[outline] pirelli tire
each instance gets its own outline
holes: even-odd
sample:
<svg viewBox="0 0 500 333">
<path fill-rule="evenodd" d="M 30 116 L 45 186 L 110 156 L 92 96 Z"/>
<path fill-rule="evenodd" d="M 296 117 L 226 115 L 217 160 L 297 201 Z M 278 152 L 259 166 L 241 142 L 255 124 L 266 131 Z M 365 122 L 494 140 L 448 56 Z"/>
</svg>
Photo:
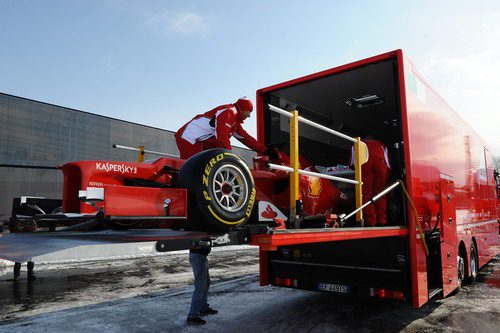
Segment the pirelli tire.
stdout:
<svg viewBox="0 0 500 333">
<path fill-rule="evenodd" d="M 188 217 L 190 225 L 197 229 L 212 232 L 225 232 L 245 225 L 251 216 L 256 197 L 256 192 L 252 176 L 245 162 L 237 155 L 226 149 L 215 148 L 198 153 L 187 160 L 180 169 L 177 180 L 177 187 L 188 189 Z"/>
</svg>

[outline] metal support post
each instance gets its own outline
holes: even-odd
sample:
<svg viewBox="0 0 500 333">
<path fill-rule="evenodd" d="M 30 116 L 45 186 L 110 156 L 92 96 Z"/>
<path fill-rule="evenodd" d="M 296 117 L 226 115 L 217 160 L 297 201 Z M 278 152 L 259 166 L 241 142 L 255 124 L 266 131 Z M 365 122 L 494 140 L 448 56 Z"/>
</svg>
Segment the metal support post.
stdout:
<svg viewBox="0 0 500 333">
<path fill-rule="evenodd" d="M 13 277 L 14 282 L 19 281 L 20 277 L 21 269 L 21 263 L 19 262 L 15 262 L 14 267 L 14 279 Z"/>
<path fill-rule="evenodd" d="M 299 199 L 299 173 L 298 171 L 300 167 L 299 162 L 298 121 L 298 111 L 296 110 L 291 112 L 292 116 L 290 119 L 290 166 L 293 170 L 293 172 L 290 172 L 290 222 L 295 228 L 299 228 L 299 222 L 297 218 L 297 203 Z"/>
<path fill-rule="evenodd" d="M 144 150 L 144 146 L 140 145 L 142 146 L 139 146 L 138 161 L 138 163 L 142 163 L 144 160 L 145 151 Z"/>
<path fill-rule="evenodd" d="M 367 149 L 366 145 L 361 141 L 360 137 L 355 137 L 356 142 L 354 144 L 354 157 L 355 179 L 358 182 L 355 186 L 355 195 L 356 207 L 357 209 L 361 207 L 363 203 L 362 186 L 362 172 L 361 168 L 363 164 L 367 162 L 366 156 L 367 154 Z M 357 222 L 361 223 L 362 227 L 364 225 L 363 216 L 363 211 L 360 209 L 356 214 L 356 218 Z"/>
<path fill-rule="evenodd" d="M 34 273 L 34 262 L 30 261 L 28 261 L 27 266 L 27 276 L 28 280 L 35 280 L 36 278 L 35 274 Z"/>
</svg>

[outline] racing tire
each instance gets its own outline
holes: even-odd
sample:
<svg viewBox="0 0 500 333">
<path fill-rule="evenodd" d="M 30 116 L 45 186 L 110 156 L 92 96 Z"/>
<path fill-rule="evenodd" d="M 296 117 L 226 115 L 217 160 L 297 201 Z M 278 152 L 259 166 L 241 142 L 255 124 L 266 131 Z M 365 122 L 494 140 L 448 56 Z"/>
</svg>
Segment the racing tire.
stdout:
<svg viewBox="0 0 500 333">
<path fill-rule="evenodd" d="M 180 169 L 177 180 L 177 187 L 188 189 L 188 215 L 189 223 L 193 228 L 210 232 L 225 232 L 245 225 L 251 216 L 256 197 L 256 193 L 253 178 L 247 165 L 239 156 L 226 149 L 215 148 L 198 153 L 187 160 Z"/>
</svg>

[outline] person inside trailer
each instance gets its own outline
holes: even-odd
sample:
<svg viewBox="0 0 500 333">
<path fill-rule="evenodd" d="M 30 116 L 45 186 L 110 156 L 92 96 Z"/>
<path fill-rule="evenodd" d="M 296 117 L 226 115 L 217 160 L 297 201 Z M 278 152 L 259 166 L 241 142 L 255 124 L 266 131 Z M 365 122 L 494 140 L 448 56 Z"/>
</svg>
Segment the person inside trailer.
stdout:
<svg viewBox="0 0 500 333">
<path fill-rule="evenodd" d="M 361 167 L 363 187 L 362 185 L 363 204 L 374 196 L 383 191 L 386 187 L 390 169 L 390 165 L 387 147 L 381 141 L 377 140 L 371 135 L 366 135 L 362 141 L 367 145 L 367 162 Z M 365 224 L 366 227 L 383 226 L 387 225 L 387 203 L 386 196 L 382 196 L 373 204 L 368 205 L 363 211 Z M 354 165 L 354 147 L 351 151 L 351 165 Z"/>
<path fill-rule="evenodd" d="M 246 97 L 241 97 L 233 104 L 228 104 L 222 105 L 202 114 L 199 114 L 179 129 L 175 134 L 176 142 L 182 159 L 186 159 L 204 150 L 212 148 L 223 148 L 231 150 L 230 139 L 233 136 L 245 145 L 258 153 L 265 154 L 268 152 L 268 148 L 264 145 L 260 143 L 245 131 L 242 126 L 246 118 L 250 117 L 253 107 L 252 101 Z"/>
</svg>

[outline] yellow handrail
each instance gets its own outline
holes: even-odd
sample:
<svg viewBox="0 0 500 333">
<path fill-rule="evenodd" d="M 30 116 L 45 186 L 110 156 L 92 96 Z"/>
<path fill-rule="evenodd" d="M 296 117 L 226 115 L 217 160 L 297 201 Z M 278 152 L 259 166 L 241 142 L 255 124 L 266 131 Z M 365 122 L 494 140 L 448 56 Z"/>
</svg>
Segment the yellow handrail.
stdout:
<svg viewBox="0 0 500 333">
<path fill-rule="evenodd" d="M 366 155 L 367 157 L 367 148 L 366 144 L 362 142 L 360 137 L 355 137 L 356 141 L 354 144 L 354 161 L 355 175 L 355 179 L 358 183 L 355 186 L 355 194 L 356 208 L 360 208 L 363 203 L 362 188 L 363 183 L 362 182 L 362 164 L 367 162 Z M 363 212 L 361 209 L 356 215 L 356 220 L 359 222 L 363 221 Z"/>
<path fill-rule="evenodd" d="M 145 151 L 145 147 L 141 145 L 140 147 L 139 145 L 138 159 L 138 163 L 142 163 L 144 161 Z"/>
<path fill-rule="evenodd" d="M 289 173 L 290 181 L 290 219 L 292 223 L 296 223 L 297 208 L 296 204 L 299 199 L 299 147 L 298 120 L 298 111 L 296 110 L 291 112 L 293 116 L 290 119 L 290 166 L 294 171 Z"/>
<path fill-rule="evenodd" d="M 296 204 L 299 198 L 299 140 L 298 126 L 299 122 L 303 122 L 309 125 L 350 141 L 354 143 L 354 158 L 355 178 L 356 182 L 355 187 L 356 209 L 362 206 L 362 176 L 361 165 L 367 162 L 367 145 L 363 143 L 359 137 L 355 138 L 350 137 L 344 134 L 330 129 L 299 116 L 297 110 L 291 112 L 283 110 L 272 105 L 268 104 L 270 110 L 290 118 L 290 167 L 293 171 L 290 170 L 290 221 L 295 224 L 297 213 L 297 209 Z M 358 221 L 362 221 L 363 216 L 362 209 L 356 215 Z"/>
</svg>

